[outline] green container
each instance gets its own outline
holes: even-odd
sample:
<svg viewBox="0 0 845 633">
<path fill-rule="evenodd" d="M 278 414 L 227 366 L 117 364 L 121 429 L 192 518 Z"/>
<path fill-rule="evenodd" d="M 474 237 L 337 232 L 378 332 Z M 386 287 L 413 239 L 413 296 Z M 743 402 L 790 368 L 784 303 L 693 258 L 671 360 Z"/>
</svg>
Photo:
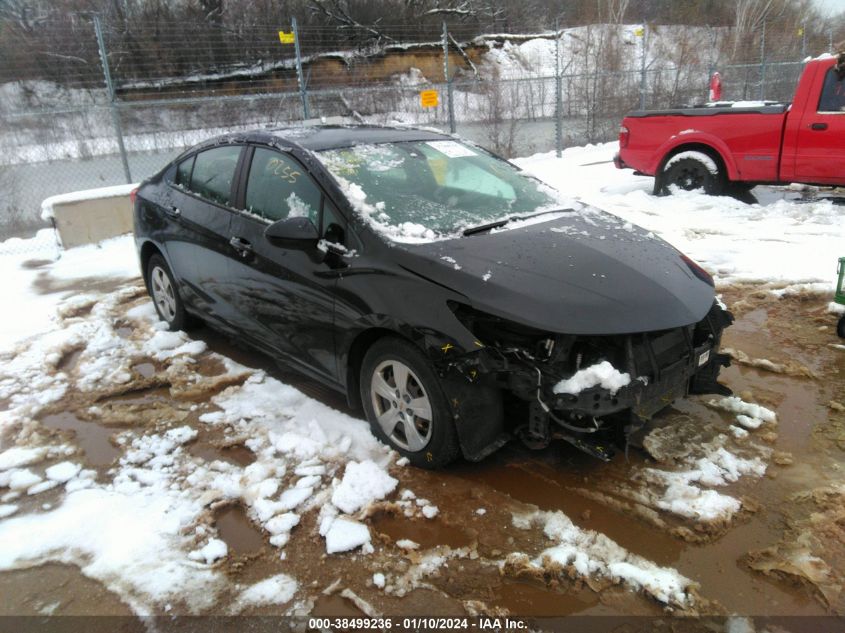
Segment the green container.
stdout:
<svg viewBox="0 0 845 633">
<path fill-rule="evenodd" d="M 834 299 L 835 302 L 845 305 L 845 256 L 838 259 L 838 279 Z"/>
</svg>

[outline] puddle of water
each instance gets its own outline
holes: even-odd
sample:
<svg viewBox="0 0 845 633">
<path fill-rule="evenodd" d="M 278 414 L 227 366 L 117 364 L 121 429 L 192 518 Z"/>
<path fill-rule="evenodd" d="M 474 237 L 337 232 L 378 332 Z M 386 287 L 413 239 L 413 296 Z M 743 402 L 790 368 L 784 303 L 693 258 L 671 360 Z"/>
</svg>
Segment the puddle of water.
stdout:
<svg viewBox="0 0 845 633">
<path fill-rule="evenodd" d="M 134 371 L 144 378 L 149 378 L 153 376 L 156 372 L 156 368 L 154 364 L 147 362 L 142 362 L 144 363 L 139 363 L 132 366 L 132 370 Z"/>
<path fill-rule="evenodd" d="M 74 349 L 65 353 L 62 357 L 57 366 L 57 371 L 68 372 L 75 368 L 83 351 L 82 349 Z"/>
<path fill-rule="evenodd" d="M 603 533 L 620 545 L 661 565 L 671 565 L 680 555 L 683 543 L 667 534 L 658 531 L 653 527 L 571 491 L 575 488 L 592 488 L 598 480 L 619 478 L 626 480 L 633 465 L 644 460 L 635 450 L 630 453 L 631 465 L 627 464 L 622 454 L 609 464 L 605 464 L 568 446 L 554 445 L 544 451 L 534 452 L 513 442 L 480 464 L 468 464 L 453 470 L 462 478 L 485 485 L 507 494 L 516 500 L 533 504 L 546 511 L 563 511 L 578 527 Z"/>
<path fill-rule="evenodd" d="M 415 520 L 400 516 L 395 516 L 386 512 L 378 512 L 371 518 L 374 530 L 387 535 L 395 541 L 403 539 L 409 539 L 419 544 L 423 550 L 440 545 L 447 545 L 453 548 L 469 546 L 473 539 L 461 528 L 445 524 L 443 521 L 431 521 Z"/>
<path fill-rule="evenodd" d="M 495 605 L 506 607 L 513 613 L 522 616 L 562 616 L 578 613 L 598 603 L 598 595 L 586 588 L 578 592 L 572 593 L 561 593 L 533 582 L 506 579 L 501 585 L 495 588 L 496 600 Z"/>
<path fill-rule="evenodd" d="M 81 421 L 72 412 L 65 411 L 45 416 L 41 421 L 44 426 L 51 429 L 66 431 L 70 431 L 74 434 L 76 442 L 84 452 L 89 463 L 93 466 L 108 466 L 120 455 L 120 451 L 110 443 L 110 438 L 113 431 L 94 422 Z"/>
<path fill-rule="evenodd" d="M 198 441 L 191 444 L 188 449 L 190 454 L 210 462 L 218 460 L 241 466 L 247 466 L 251 464 L 255 461 L 255 454 L 243 445 L 236 445 L 219 448 L 205 442 Z"/>
<path fill-rule="evenodd" d="M 109 402 L 124 405 L 139 405 L 172 400 L 168 387 L 157 387 L 155 388 L 148 388 L 132 391 L 120 395 L 104 397 L 103 400 Z"/>
<path fill-rule="evenodd" d="M 132 616 L 132 611 L 118 597 L 98 582 L 85 576 L 75 566 L 51 563 L 27 569 L 0 572 L 0 616 L 43 616 L 52 614 L 66 616 L 90 616 L 94 614 L 106 616 Z M 146 630 L 143 621 L 123 617 L 118 629 L 122 631 L 141 632 Z M 17 623 L 21 630 L 35 629 L 44 626 L 45 621 L 40 619 L 27 624 Z M 66 627 L 55 623 L 49 627 L 58 630 Z M 73 630 L 75 625 L 67 623 L 66 630 Z"/>
<path fill-rule="evenodd" d="M 327 596 L 321 595 L 315 602 L 311 612 L 311 616 L 322 617 L 332 616 L 343 617 L 361 617 L 365 615 L 362 611 L 355 606 L 351 601 L 336 594 Z"/>
<path fill-rule="evenodd" d="M 216 513 L 214 524 L 218 532 L 219 537 L 227 544 L 230 553 L 237 555 L 251 555 L 256 554 L 264 547 L 264 540 L 262 534 L 251 522 L 242 506 L 236 504 L 223 507 Z"/>
</svg>

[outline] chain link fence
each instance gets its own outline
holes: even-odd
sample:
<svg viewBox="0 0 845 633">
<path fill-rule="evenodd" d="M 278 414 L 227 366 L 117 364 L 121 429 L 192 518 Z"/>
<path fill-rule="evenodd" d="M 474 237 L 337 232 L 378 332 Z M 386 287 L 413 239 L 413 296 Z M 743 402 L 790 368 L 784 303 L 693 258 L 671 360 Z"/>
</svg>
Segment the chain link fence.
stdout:
<svg viewBox="0 0 845 633">
<path fill-rule="evenodd" d="M 723 99 L 790 100 L 807 54 L 826 51 L 840 33 L 819 31 L 812 40 L 795 36 L 793 25 L 769 25 L 770 32 L 791 33 L 789 45 L 774 49 L 758 36 L 738 44 L 730 27 L 697 27 L 589 25 L 526 35 L 478 34 L 467 27 L 390 27 L 390 37 L 369 37 L 365 46 L 354 36 L 362 27 L 309 27 L 293 32 L 290 25 L 262 25 L 230 31 L 223 27 L 193 31 L 184 23 L 145 37 L 89 14 L 74 14 L 56 31 L 63 34 L 36 55 L 11 55 L 0 61 L 0 186 L 5 193 L 0 204 L 0 238 L 30 234 L 41 225 L 40 202 L 49 196 L 66 192 L 138 181 L 152 174 L 185 148 L 214 134 L 257 127 L 297 124 L 305 119 L 422 125 L 455 132 L 508 157 L 615 139 L 621 118 L 631 109 L 673 107 L 705 103 L 711 74 L 718 69 L 724 85 Z M 437 105 L 422 107 L 420 92 L 436 90 Z"/>
</svg>

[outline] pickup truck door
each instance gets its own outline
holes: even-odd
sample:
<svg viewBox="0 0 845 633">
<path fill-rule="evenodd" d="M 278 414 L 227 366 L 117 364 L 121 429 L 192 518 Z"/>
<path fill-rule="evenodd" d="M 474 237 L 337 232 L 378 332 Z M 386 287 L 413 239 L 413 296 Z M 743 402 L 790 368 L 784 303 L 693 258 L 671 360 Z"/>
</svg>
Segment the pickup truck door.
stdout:
<svg viewBox="0 0 845 633">
<path fill-rule="evenodd" d="M 820 94 L 817 101 L 811 97 L 804 110 L 796 138 L 795 159 L 795 175 L 794 180 L 805 183 L 835 185 L 845 185 L 845 171 L 842 166 L 845 162 L 845 76 L 839 74 L 833 66 L 821 73 L 814 84 L 815 90 L 811 94 Z"/>
</svg>

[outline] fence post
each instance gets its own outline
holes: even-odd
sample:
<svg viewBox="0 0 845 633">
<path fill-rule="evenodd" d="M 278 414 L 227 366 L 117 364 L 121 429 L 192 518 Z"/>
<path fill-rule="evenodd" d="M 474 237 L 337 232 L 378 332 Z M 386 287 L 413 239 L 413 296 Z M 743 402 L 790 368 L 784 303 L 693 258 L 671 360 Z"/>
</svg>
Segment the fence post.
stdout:
<svg viewBox="0 0 845 633">
<path fill-rule="evenodd" d="M 105 82 L 109 98 L 110 109 L 116 138 L 126 180 L 127 184 L 132 183 L 132 179 L 124 142 L 120 117 L 117 107 L 115 91 L 110 73 L 110 69 L 100 20 L 98 15 L 94 14 L 93 20 Z"/>
<path fill-rule="evenodd" d="M 447 25 L 444 20 L 442 27 L 442 42 L 444 59 L 443 60 L 443 66 L 444 78 L 447 84 L 447 108 L 449 123 L 450 133 L 454 134 L 456 130 L 453 99 L 453 87 L 451 78 L 449 74 L 449 63 L 448 34 Z"/>
<path fill-rule="evenodd" d="M 760 86 L 759 97 L 760 101 L 765 101 L 766 61 L 766 54 L 765 50 L 766 40 L 766 20 L 763 20 L 761 35 L 761 50 L 760 54 L 761 58 L 760 77 Z"/>
<path fill-rule="evenodd" d="M 555 129 L 556 151 L 556 157 L 560 159 L 562 152 L 562 87 L 560 49 L 560 38 L 559 19 L 555 19 L 555 82 L 556 90 L 555 113 Z"/>
<path fill-rule="evenodd" d="M 647 26 L 644 22 L 642 29 L 642 46 L 641 67 L 640 71 L 641 75 L 640 80 L 640 97 L 639 110 L 645 110 L 646 106 L 645 102 L 647 82 L 646 71 L 647 66 L 646 62 L 648 30 Z"/>
<path fill-rule="evenodd" d="M 296 17 L 291 18 L 292 29 L 294 37 L 297 77 L 303 112 L 303 119 L 310 119 L 309 112 L 307 90 L 303 73 L 302 64 L 300 44 L 297 21 Z"/>
</svg>

